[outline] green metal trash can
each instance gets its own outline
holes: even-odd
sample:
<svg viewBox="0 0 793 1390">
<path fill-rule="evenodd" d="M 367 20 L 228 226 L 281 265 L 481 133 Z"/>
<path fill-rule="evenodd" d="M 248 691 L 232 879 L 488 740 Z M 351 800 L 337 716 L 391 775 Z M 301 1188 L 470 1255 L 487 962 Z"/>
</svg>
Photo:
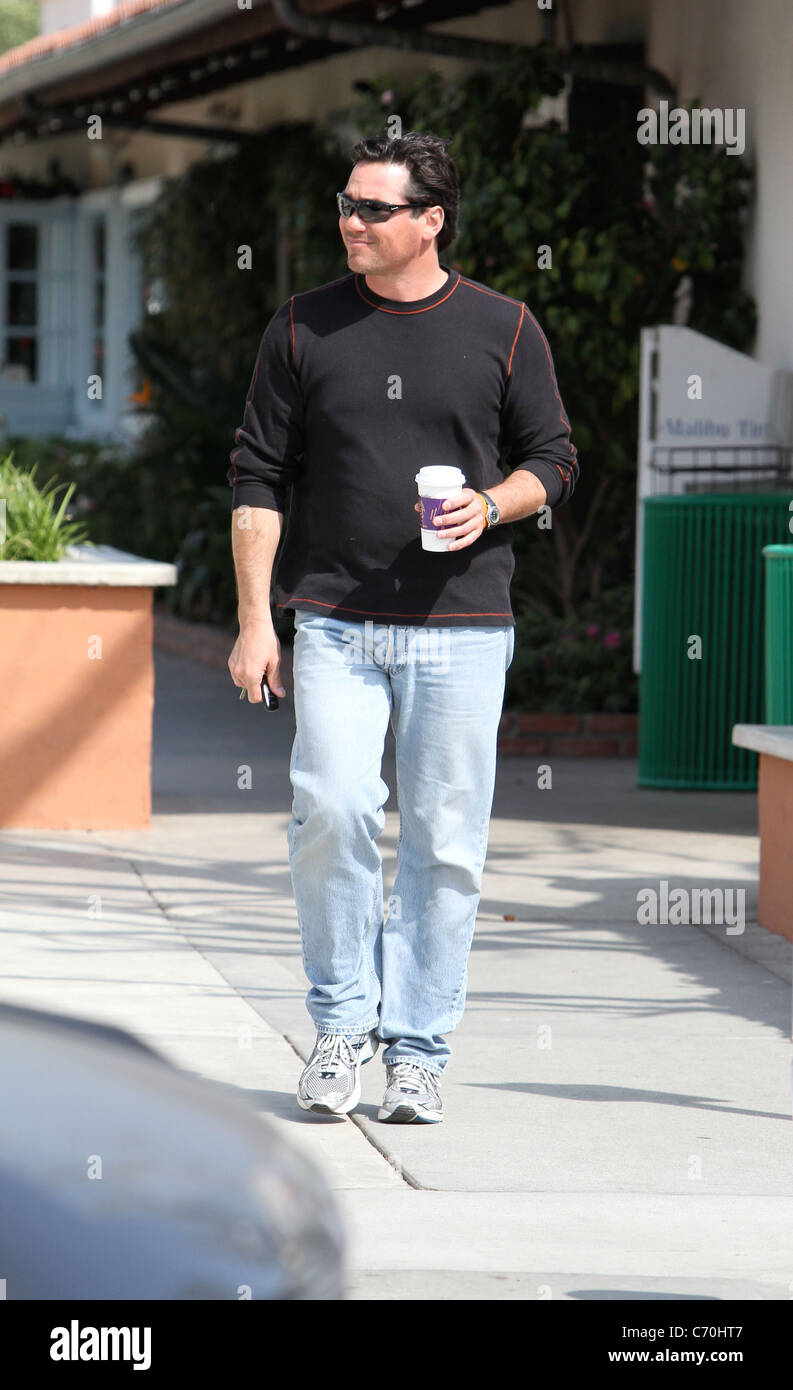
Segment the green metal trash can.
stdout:
<svg viewBox="0 0 793 1390">
<path fill-rule="evenodd" d="M 793 725 L 793 544 L 778 544 L 764 546 L 765 577 L 765 723 L 777 725 Z"/>
<path fill-rule="evenodd" d="M 639 684 L 639 737 L 638 786 L 687 789 L 754 790 L 757 785 L 757 753 L 731 744 L 731 733 L 734 723 L 764 723 L 764 546 L 782 543 L 788 535 L 790 496 L 783 493 L 711 493 L 648 497 L 644 503 L 642 657 Z"/>
</svg>

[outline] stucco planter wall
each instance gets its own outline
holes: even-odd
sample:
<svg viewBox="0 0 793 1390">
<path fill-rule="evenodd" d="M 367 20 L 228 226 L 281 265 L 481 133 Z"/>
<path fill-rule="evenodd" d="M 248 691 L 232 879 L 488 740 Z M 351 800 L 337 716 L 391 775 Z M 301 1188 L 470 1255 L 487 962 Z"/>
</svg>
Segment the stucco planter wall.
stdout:
<svg viewBox="0 0 793 1390">
<path fill-rule="evenodd" d="M 176 583 L 176 567 L 105 547 L 74 546 L 60 562 L 0 562 L 0 689 L 3 693 L 0 726 L 0 825 L 4 828 L 137 828 L 149 825 L 151 806 L 151 745 L 154 690 L 152 588 Z"/>
</svg>

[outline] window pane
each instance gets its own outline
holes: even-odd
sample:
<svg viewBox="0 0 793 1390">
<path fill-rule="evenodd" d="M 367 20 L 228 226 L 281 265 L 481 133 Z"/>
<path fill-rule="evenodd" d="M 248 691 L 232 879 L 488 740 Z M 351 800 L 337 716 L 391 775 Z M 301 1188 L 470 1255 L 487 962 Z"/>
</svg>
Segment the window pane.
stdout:
<svg viewBox="0 0 793 1390">
<path fill-rule="evenodd" d="M 27 380 L 36 381 L 37 349 L 36 337 L 13 337 L 7 339 L 6 365 L 18 368 L 27 368 Z"/>
<path fill-rule="evenodd" d="M 36 325 L 36 283 L 31 281 L 9 281 L 7 287 L 7 298 L 6 323 L 11 326 L 32 327 Z"/>
<path fill-rule="evenodd" d="M 38 228 L 36 224 L 8 223 L 7 231 L 6 265 L 9 270 L 31 270 L 36 269 L 38 260 Z"/>
</svg>

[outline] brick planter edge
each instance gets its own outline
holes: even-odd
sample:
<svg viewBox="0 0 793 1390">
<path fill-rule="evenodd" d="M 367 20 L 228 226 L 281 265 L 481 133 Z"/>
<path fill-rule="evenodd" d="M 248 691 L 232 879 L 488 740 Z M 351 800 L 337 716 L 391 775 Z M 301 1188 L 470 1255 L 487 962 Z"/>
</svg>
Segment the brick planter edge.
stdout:
<svg viewBox="0 0 793 1390">
<path fill-rule="evenodd" d="M 579 757 L 613 757 L 636 758 L 638 746 L 638 714 L 587 713 L 575 715 L 505 711 L 500 721 L 497 746 L 499 755 Z"/>
</svg>

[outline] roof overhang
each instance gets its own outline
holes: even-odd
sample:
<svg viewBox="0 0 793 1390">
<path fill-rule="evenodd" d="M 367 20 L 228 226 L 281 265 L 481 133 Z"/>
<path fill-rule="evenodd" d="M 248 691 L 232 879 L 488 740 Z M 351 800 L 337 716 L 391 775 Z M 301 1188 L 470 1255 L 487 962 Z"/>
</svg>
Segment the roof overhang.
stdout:
<svg viewBox="0 0 793 1390">
<path fill-rule="evenodd" d="M 1 57 L 0 142 L 36 140 L 85 129 L 89 116 L 101 115 L 103 124 L 153 133 L 238 142 L 257 139 L 255 132 L 197 122 L 153 121 L 150 114 L 163 107 L 185 102 L 262 77 L 360 47 L 376 45 L 496 64 L 526 46 L 430 30 L 426 26 L 492 8 L 500 0 L 250 0 L 251 8 L 238 8 L 227 0 L 125 0 L 116 10 L 80 26 L 29 42 Z M 606 62 L 585 50 L 554 48 L 552 11 L 539 11 L 541 32 L 559 69 L 601 81 L 646 82 L 665 93 L 673 90 L 665 77 L 643 66 Z"/>
<path fill-rule="evenodd" d="M 302 36 L 285 25 L 267 0 L 252 0 L 252 9 L 238 9 L 225 0 L 146 0 L 148 7 L 47 52 L 28 57 L 20 64 L 7 66 L 0 83 L 0 142 L 17 133 L 27 139 L 44 138 L 83 128 L 88 114 L 102 114 L 103 122 L 174 133 L 175 127 L 161 122 L 157 127 L 145 118 L 161 106 L 187 101 L 273 73 L 333 55 L 359 45 Z M 343 13 L 344 18 L 383 28 L 410 29 L 488 8 L 497 0 L 410 0 L 387 5 L 380 0 L 312 0 L 311 17 Z M 245 133 L 207 127 L 205 138 L 226 134 L 230 140 Z M 195 126 L 184 133 L 201 133 Z"/>
</svg>

